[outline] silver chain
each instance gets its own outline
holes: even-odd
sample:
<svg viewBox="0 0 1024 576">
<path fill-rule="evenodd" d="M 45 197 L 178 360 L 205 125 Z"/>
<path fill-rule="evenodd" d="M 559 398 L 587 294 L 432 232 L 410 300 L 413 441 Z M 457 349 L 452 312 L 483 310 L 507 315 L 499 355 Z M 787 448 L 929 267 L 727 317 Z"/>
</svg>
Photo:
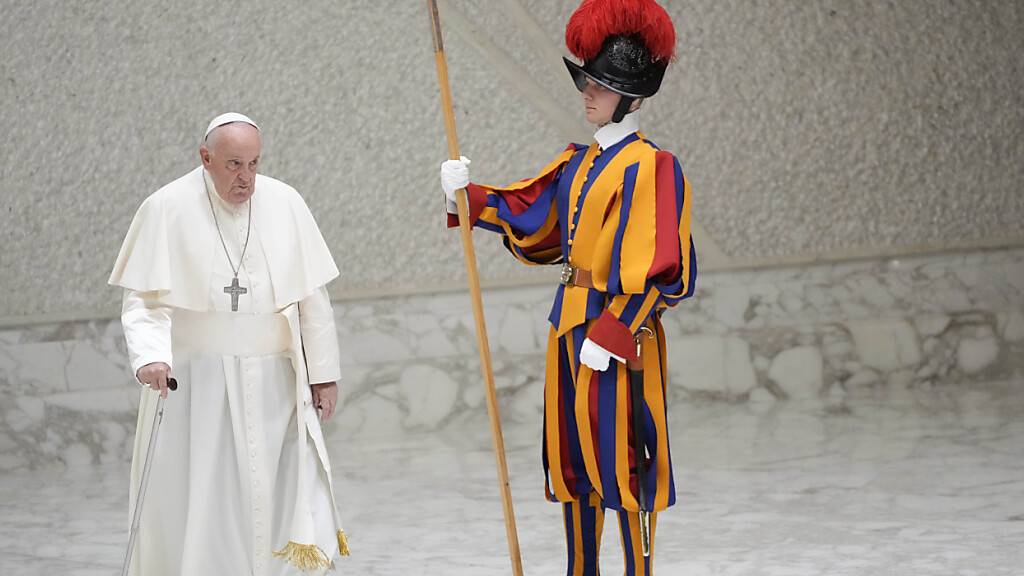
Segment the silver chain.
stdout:
<svg viewBox="0 0 1024 576">
<path fill-rule="evenodd" d="M 248 203 L 248 219 L 246 237 L 240 257 L 239 266 L 235 268 L 219 225 L 219 221 L 213 203 L 208 184 L 204 174 L 204 186 L 221 243 L 232 270 L 235 279 L 237 277 L 242 265 L 242 261 L 246 252 L 249 241 L 251 229 L 251 212 L 252 196 L 250 196 Z"/>
</svg>

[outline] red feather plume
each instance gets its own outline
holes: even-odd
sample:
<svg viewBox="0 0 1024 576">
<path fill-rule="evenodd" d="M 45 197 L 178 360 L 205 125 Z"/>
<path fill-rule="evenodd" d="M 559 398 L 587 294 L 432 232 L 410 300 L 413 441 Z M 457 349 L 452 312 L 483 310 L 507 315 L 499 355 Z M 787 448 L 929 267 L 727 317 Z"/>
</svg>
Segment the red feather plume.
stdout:
<svg viewBox="0 0 1024 576">
<path fill-rule="evenodd" d="M 566 44 L 570 52 L 582 61 L 589 61 L 598 53 L 606 38 L 611 35 L 639 34 L 655 60 L 666 60 L 674 57 L 676 37 L 674 25 L 666 11 L 653 0 L 584 0 L 570 18 L 566 30 Z"/>
</svg>

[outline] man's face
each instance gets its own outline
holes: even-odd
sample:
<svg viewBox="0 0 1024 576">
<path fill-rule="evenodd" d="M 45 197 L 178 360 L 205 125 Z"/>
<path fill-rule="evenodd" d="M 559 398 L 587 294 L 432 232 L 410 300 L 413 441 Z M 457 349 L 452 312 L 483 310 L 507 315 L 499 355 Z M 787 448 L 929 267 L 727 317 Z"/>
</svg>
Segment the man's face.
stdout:
<svg viewBox="0 0 1024 576">
<path fill-rule="evenodd" d="M 586 118 L 589 123 L 601 126 L 611 122 L 621 97 L 620 95 L 595 82 L 587 77 L 586 85 L 581 92 L 586 114 Z"/>
<path fill-rule="evenodd" d="M 252 196 L 261 152 L 261 142 L 259 131 L 252 125 L 242 122 L 234 122 L 214 129 L 200 148 L 200 154 L 205 168 L 210 174 L 215 186 L 217 194 L 225 201 L 233 205 L 242 205 Z"/>
</svg>

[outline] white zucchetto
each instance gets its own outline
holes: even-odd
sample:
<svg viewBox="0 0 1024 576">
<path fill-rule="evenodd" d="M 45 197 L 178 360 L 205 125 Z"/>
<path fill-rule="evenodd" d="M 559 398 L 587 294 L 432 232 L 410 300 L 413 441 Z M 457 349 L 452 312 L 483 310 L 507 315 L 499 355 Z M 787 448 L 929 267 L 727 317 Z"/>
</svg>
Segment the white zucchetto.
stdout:
<svg viewBox="0 0 1024 576">
<path fill-rule="evenodd" d="M 235 122 L 243 122 L 251 125 L 259 131 L 260 129 L 258 125 L 250 118 L 242 114 L 234 112 L 229 112 L 215 117 L 209 124 L 203 139 L 206 139 L 213 130 L 223 125 Z"/>
</svg>

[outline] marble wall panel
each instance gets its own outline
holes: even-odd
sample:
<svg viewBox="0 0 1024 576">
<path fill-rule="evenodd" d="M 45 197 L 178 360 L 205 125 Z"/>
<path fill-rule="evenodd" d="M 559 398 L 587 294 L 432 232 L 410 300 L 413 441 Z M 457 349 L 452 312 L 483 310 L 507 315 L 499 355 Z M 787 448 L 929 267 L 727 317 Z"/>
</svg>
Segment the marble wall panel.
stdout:
<svg viewBox="0 0 1024 576">
<path fill-rule="evenodd" d="M 913 258 L 704 274 L 693 298 L 664 313 L 670 363 L 670 402 L 717 401 L 769 406 L 777 402 L 799 402 L 840 414 L 850 396 L 877 396 L 901 390 L 929 391 L 981 382 L 1016 380 L 1024 374 L 1024 250 L 1005 250 Z M 335 307 L 344 365 L 339 416 L 326 427 L 329 435 L 341 439 L 389 438 L 404 434 L 432 434 L 468 420 L 479 421 L 481 435 L 489 434 L 470 299 L 463 292 L 337 301 Z M 129 458 L 139 391 L 128 371 L 123 337 L 117 319 L 0 329 L 0 471 L 50 465 L 81 466 Z M 511 425 L 539 426 L 542 406 L 543 357 L 549 328 L 546 319 L 554 287 L 536 286 L 484 291 L 496 386 L 504 420 Z"/>
</svg>

